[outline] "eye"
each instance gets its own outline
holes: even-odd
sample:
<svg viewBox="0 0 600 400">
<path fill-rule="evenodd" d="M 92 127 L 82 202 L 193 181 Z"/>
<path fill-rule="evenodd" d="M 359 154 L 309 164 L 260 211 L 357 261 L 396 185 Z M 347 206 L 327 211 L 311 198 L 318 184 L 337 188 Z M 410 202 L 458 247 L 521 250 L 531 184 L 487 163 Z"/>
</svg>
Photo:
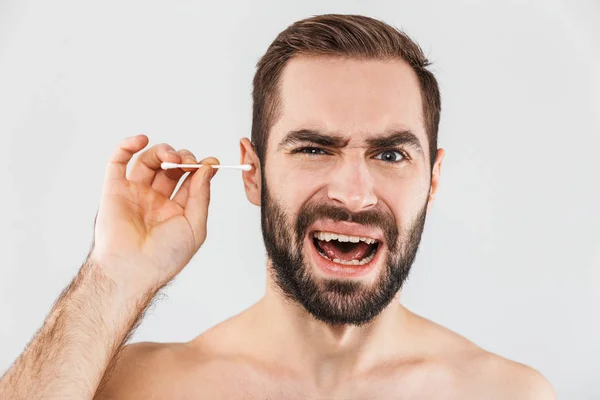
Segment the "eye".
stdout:
<svg viewBox="0 0 600 400">
<path fill-rule="evenodd" d="M 293 149 L 292 154 L 298 154 L 296 153 L 305 154 L 311 156 L 325 155 L 328 154 L 326 151 L 320 148 L 314 147 L 303 147 L 301 148 Z"/>
<path fill-rule="evenodd" d="M 401 161 L 403 159 L 407 158 L 406 154 L 403 152 L 399 150 L 387 150 L 378 154 L 375 158 L 386 162 L 393 163 L 397 163 Z"/>
</svg>

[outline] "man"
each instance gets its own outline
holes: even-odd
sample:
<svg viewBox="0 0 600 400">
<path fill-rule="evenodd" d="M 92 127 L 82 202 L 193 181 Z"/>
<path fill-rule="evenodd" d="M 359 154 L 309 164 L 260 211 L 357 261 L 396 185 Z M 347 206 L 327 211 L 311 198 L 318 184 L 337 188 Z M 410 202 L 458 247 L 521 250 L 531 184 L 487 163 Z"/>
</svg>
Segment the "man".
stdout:
<svg viewBox="0 0 600 400">
<path fill-rule="evenodd" d="M 551 386 L 538 372 L 485 351 L 456 334 L 408 311 L 399 302 L 400 291 L 415 257 L 427 215 L 438 189 L 444 151 L 437 148 L 437 133 L 441 107 L 438 86 L 419 47 L 404 34 L 379 21 L 361 16 L 325 15 L 296 22 L 277 37 L 259 63 L 254 81 L 252 141 L 241 140 L 241 161 L 254 167 L 242 175 L 248 200 L 261 208 L 262 231 L 268 255 L 268 283 L 265 296 L 250 308 L 212 328 L 186 344 L 140 343 L 124 346 L 155 293 L 181 271 L 205 240 L 210 180 L 214 174 L 209 166 L 191 173 L 171 200 L 171 195 L 185 170 L 160 170 L 160 162 L 197 163 L 193 153 L 161 144 L 141 153 L 126 177 L 127 163 L 149 143 L 142 134 L 123 141 L 108 163 L 99 211 L 96 218 L 94 244 L 86 263 L 55 305 L 41 330 L 0 382 L 1 398 L 94 399 L 555 399 Z M 219 161 L 210 157 L 199 162 L 211 165 Z"/>
</svg>

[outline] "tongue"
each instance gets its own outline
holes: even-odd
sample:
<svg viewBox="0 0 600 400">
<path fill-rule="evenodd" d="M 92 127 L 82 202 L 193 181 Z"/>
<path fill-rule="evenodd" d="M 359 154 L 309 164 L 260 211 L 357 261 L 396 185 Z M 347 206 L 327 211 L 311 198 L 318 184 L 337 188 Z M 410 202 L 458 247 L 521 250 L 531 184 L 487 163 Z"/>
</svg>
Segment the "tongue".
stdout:
<svg viewBox="0 0 600 400">
<path fill-rule="evenodd" d="M 319 246 L 330 259 L 337 259 L 345 261 L 360 260 L 365 257 L 371 248 L 371 245 L 361 241 L 357 243 L 347 242 L 340 242 L 336 240 L 332 240 L 330 241 L 318 241 Z"/>
</svg>

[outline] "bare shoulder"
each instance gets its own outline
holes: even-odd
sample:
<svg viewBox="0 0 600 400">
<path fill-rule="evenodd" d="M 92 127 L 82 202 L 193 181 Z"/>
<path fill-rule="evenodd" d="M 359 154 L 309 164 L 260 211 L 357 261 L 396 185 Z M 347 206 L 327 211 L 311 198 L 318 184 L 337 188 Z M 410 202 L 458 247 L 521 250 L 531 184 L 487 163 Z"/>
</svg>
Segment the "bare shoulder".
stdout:
<svg viewBox="0 0 600 400">
<path fill-rule="evenodd" d="M 165 343 L 143 342 L 131 344 L 124 347 L 106 381 L 102 383 L 94 400 L 116 399 L 193 398 L 198 395 L 204 398 L 220 398 L 235 386 L 227 382 L 227 377 L 235 370 L 239 370 L 240 362 L 236 355 L 235 338 L 240 338 L 231 326 L 232 318 L 212 327 L 189 342 L 175 343 Z"/>
<path fill-rule="evenodd" d="M 171 387 L 175 379 L 180 382 L 185 381 L 186 377 L 198 367 L 198 352 L 186 343 L 164 343 L 140 342 L 126 345 L 118 356 L 112 370 L 107 374 L 107 379 L 102 382 L 95 398 L 96 400 L 111 399 L 117 398 L 122 399 L 152 398 L 160 393 L 164 393 L 165 388 Z"/>
<path fill-rule="evenodd" d="M 478 369 L 478 374 L 480 377 L 482 385 L 481 389 L 486 390 L 492 389 L 498 398 L 507 398 L 529 400 L 555 400 L 556 396 L 554 390 L 548 380 L 538 371 L 528 366 L 482 350 L 483 354 L 479 357 L 480 359 L 472 365 Z"/>
<path fill-rule="evenodd" d="M 429 345 L 431 358 L 437 360 L 452 377 L 453 385 L 458 391 L 464 394 L 461 398 L 469 398 L 474 394 L 476 398 L 528 400 L 556 400 L 556 395 L 549 381 L 537 370 L 521 363 L 513 361 L 483 349 L 461 335 L 431 321 L 413 314 L 414 324 Z"/>
<path fill-rule="evenodd" d="M 231 372 L 238 369 L 238 364 L 231 355 L 223 351 L 223 346 L 219 345 L 223 338 L 223 329 L 215 329 L 225 324 L 221 323 L 191 341 L 182 343 L 165 343 L 143 342 L 126 345 L 118 357 L 113 370 L 109 372 L 108 377 L 100 386 L 94 400 L 121 399 L 142 399 L 185 398 L 221 398 L 235 388 L 227 379 Z"/>
</svg>

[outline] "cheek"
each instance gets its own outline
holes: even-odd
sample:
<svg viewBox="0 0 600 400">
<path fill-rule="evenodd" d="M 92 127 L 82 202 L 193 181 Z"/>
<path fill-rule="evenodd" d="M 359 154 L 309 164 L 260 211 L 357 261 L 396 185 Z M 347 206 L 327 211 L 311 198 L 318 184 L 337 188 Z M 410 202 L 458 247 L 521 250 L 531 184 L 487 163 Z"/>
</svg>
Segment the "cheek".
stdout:
<svg viewBox="0 0 600 400">
<path fill-rule="evenodd" d="M 427 200 L 429 192 L 429 186 L 428 181 L 424 181 L 420 179 L 405 177 L 399 178 L 397 177 L 392 180 L 387 179 L 376 183 L 378 199 L 386 204 L 400 220 L 410 219 L 422 210 Z"/>
<path fill-rule="evenodd" d="M 286 199 L 289 204 L 301 204 L 316 193 L 320 189 L 327 185 L 328 175 L 324 169 L 308 168 L 289 168 L 291 169 L 281 170 L 277 175 L 277 190 L 282 199 Z"/>
</svg>

